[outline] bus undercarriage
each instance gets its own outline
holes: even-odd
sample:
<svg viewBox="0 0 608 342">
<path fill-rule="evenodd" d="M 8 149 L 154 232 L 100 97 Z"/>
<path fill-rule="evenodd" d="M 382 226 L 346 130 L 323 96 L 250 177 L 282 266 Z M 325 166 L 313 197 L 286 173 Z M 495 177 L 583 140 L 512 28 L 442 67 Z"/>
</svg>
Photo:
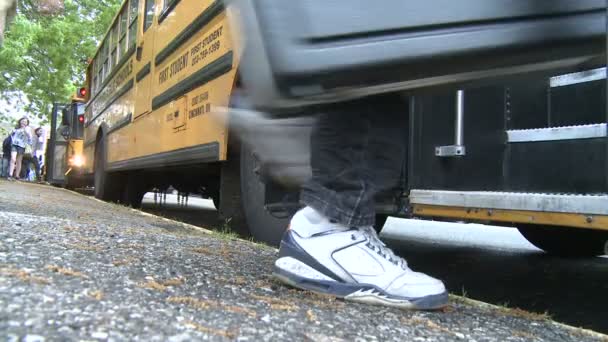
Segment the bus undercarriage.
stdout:
<svg viewBox="0 0 608 342">
<path fill-rule="evenodd" d="M 604 106 L 606 98 L 605 68 L 549 78 L 516 82 L 506 85 L 481 87 L 462 91 L 411 96 L 409 110 L 404 107 L 404 116 L 409 112 L 408 127 L 403 127 L 408 143 L 406 170 L 399 187 L 378 197 L 378 224 L 382 226 L 385 215 L 455 221 L 474 221 L 516 227 L 531 243 L 548 252 L 565 255 L 604 255 L 608 236 L 608 141 Z M 266 182 L 266 207 L 277 215 L 286 215 L 285 208 L 293 208 L 296 202 L 285 203 L 285 188 L 272 182 Z M 266 240 L 266 235 L 252 227 L 254 236 L 259 233 Z"/>
</svg>

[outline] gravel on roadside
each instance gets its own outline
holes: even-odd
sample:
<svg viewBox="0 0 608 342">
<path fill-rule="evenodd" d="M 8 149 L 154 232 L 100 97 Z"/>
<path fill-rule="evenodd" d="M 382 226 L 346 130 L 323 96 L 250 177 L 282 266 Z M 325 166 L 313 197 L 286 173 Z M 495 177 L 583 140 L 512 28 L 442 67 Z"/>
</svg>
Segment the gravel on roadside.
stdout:
<svg viewBox="0 0 608 342">
<path fill-rule="evenodd" d="M 501 308 L 452 297 L 451 305 L 442 312 L 416 312 L 350 303 L 289 288 L 274 281 L 270 276 L 273 262 L 277 255 L 276 249 L 236 238 L 232 235 L 215 233 L 112 204 L 104 203 L 76 193 L 48 186 L 0 181 L 0 339 L 10 341 L 50 341 L 81 340 L 104 341 L 182 341 L 203 340 L 280 341 L 608 341 L 604 335 L 559 325 L 546 316 Z"/>
</svg>

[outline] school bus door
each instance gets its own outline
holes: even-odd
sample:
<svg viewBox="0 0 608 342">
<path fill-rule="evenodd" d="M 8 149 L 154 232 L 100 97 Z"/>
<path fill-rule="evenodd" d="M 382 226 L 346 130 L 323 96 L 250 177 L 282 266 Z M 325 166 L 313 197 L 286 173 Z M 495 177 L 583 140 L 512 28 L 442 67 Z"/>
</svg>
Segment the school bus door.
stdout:
<svg viewBox="0 0 608 342">
<path fill-rule="evenodd" d="M 63 133 L 67 126 L 67 120 L 64 120 L 63 111 L 69 105 L 54 103 L 51 118 L 51 127 L 49 144 L 47 145 L 46 158 L 46 180 L 51 184 L 63 186 L 66 180 L 65 174 L 66 170 L 66 158 L 68 145 L 68 141 L 64 138 Z"/>
<path fill-rule="evenodd" d="M 138 36 L 135 62 L 133 67 L 136 72 L 137 90 L 135 102 L 135 117 L 151 112 L 151 90 L 154 64 L 153 60 L 154 50 L 154 36 L 156 29 L 156 25 L 154 22 L 155 4 L 155 0 L 142 0 L 143 15 L 138 16 L 143 19 L 139 23 L 141 30 L 138 29 Z"/>
</svg>

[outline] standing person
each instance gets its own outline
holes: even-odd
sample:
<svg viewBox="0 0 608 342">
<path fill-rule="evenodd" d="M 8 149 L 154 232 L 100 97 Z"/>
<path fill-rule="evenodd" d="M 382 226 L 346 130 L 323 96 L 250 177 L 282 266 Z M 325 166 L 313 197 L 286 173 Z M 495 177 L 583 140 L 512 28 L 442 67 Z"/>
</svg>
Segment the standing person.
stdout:
<svg viewBox="0 0 608 342">
<path fill-rule="evenodd" d="M 31 134 L 28 128 L 29 126 L 29 120 L 27 117 L 23 117 L 18 120 L 16 127 L 12 134 L 11 159 L 10 159 L 8 179 L 10 180 L 14 180 L 13 176 L 18 180 L 20 179 L 20 175 L 23 156 L 26 152 L 26 148 L 31 148 L 32 142 Z"/>
<path fill-rule="evenodd" d="M 8 173 L 10 161 L 11 154 L 12 138 L 11 134 L 10 134 L 4 139 L 2 147 L 3 154 L 2 159 L 0 162 L 0 178 L 6 178 L 8 177 Z"/>
<path fill-rule="evenodd" d="M 375 221 L 374 195 L 385 188 L 396 186 L 403 169 L 406 145 L 404 132 L 407 132 L 407 102 L 398 95 L 389 94 L 350 102 L 326 105 L 324 113 L 320 114 L 311 135 L 311 155 L 312 177 L 302 188 L 300 200 L 305 207 L 294 215 L 280 245 L 279 256 L 275 263 L 274 276 L 289 285 L 319 293 L 332 295 L 351 301 L 410 309 L 439 309 L 448 303 L 448 294 L 442 282 L 423 273 L 414 272 L 403 258 L 396 255 L 380 240 L 373 226 Z"/>
<path fill-rule="evenodd" d="M 46 146 L 46 138 L 45 133 L 42 127 L 35 128 L 33 139 L 34 144 L 33 149 L 33 161 L 35 169 L 36 179 L 38 182 L 42 182 L 41 174 L 41 170 L 43 165 Z"/>
</svg>

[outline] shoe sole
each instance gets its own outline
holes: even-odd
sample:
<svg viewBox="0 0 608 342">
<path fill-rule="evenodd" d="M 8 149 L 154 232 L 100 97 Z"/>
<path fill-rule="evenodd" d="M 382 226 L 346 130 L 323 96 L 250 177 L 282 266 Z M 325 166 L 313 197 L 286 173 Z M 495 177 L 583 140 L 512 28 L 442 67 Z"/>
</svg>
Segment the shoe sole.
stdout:
<svg viewBox="0 0 608 342">
<path fill-rule="evenodd" d="M 364 284 L 351 284 L 334 281 L 328 281 L 305 278 L 292 273 L 275 266 L 273 276 L 280 281 L 290 286 L 320 294 L 327 295 L 331 295 L 349 301 L 360 303 L 375 305 L 380 305 L 411 310 L 437 310 L 445 307 L 448 303 L 448 292 L 417 298 L 402 298 L 389 295 L 383 291 L 372 285 Z"/>
</svg>

